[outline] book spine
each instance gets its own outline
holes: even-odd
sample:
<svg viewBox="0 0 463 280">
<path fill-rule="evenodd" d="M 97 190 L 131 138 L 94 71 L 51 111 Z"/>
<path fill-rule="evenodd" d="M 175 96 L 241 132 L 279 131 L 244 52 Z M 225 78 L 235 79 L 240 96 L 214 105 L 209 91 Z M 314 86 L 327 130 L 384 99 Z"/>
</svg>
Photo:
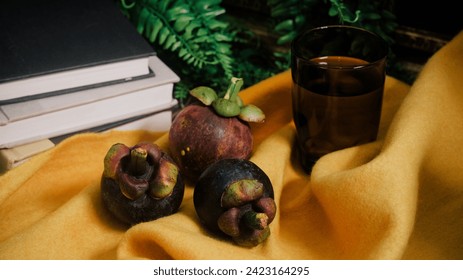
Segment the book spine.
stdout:
<svg viewBox="0 0 463 280">
<path fill-rule="evenodd" d="M 40 153 L 50 149 L 54 147 L 54 143 L 47 139 L 42 140 L 30 143 L 7 149 L 0 149 L 0 173 L 4 172 L 13 168 L 21 164 L 29 159 L 34 156 Z"/>
</svg>

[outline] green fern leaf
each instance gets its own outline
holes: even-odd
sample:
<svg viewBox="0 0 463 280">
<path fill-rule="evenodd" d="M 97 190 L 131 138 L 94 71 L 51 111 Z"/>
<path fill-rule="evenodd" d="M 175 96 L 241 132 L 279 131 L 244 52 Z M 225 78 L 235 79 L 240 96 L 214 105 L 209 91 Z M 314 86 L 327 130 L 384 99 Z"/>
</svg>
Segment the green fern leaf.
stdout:
<svg viewBox="0 0 463 280">
<path fill-rule="evenodd" d="M 223 29 L 227 27 L 228 25 L 228 23 L 220 21 L 213 19 L 209 19 L 207 23 L 209 28 L 212 30 L 219 29 Z"/>
<path fill-rule="evenodd" d="M 178 54 L 178 57 L 182 58 L 187 55 L 189 55 L 189 53 L 187 49 L 185 48 L 181 48 Z"/>
<path fill-rule="evenodd" d="M 198 0 L 200 1 L 195 1 L 195 4 L 196 8 L 201 8 L 206 11 L 209 6 L 215 6 L 221 3 L 221 0 Z"/>
<path fill-rule="evenodd" d="M 201 36 L 195 37 L 190 40 L 190 42 L 197 44 L 210 42 L 210 38 L 207 36 L 203 36 L 205 35 Z"/>
<path fill-rule="evenodd" d="M 148 6 L 155 7 L 157 7 L 159 11 L 163 13 L 167 11 L 169 4 L 171 4 L 171 1 L 169 0 L 151 0 L 148 2 Z"/>
<path fill-rule="evenodd" d="M 232 39 L 230 37 L 225 34 L 218 33 L 214 33 L 212 36 L 213 36 L 215 40 L 221 42 L 219 41 L 228 42 Z"/>
<path fill-rule="evenodd" d="M 189 9 L 188 5 L 184 4 L 186 5 L 180 5 L 168 10 L 165 14 L 166 19 L 169 21 L 174 21 L 181 15 L 189 14 Z"/>
<path fill-rule="evenodd" d="M 277 40 L 277 44 L 282 45 L 289 43 L 296 37 L 298 33 L 296 31 L 292 31 L 282 36 Z"/>
<path fill-rule="evenodd" d="M 182 42 L 180 41 L 175 41 L 172 45 L 170 49 L 173 53 L 174 52 L 182 45 Z"/>
<path fill-rule="evenodd" d="M 199 28 L 197 31 L 196 36 L 207 36 L 208 34 L 208 30 L 205 28 Z"/>
<path fill-rule="evenodd" d="M 163 47 L 165 48 L 163 49 L 171 49 L 172 45 L 176 42 L 176 36 L 172 34 L 170 34 L 167 38 L 165 42 Z"/>
<path fill-rule="evenodd" d="M 164 26 L 163 27 L 159 32 L 158 43 L 162 46 L 165 42 L 170 33 L 170 31 L 168 27 Z"/>
<path fill-rule="evenodd" d="M 285 31 L 289 31 L 293 30 L 294 26 L 293 21 L 292 19 L 287 19 L 277 24 L 274 29 L 276 30 L 274 31 L 280 32 Z"/>
<path fill-rule="evenodd" d="M 230 53 L 230 45 L 228 44 L 224 44 L 220 43 L 216 45 L 216 50 L 220 53 L 225 54 Z"/>
<path fill-rule="evenodd" d="M 150 17 L 150 21 L 149 23 L 152 27 L 151 31 L 148 35 L 149 41 L 153 43 L 154 42 L 155 42 L 157 38 L 160 31 L 163 27 L 164 26 L 162 20 L 158 18 L 154 18 L 154 16 L 152 16 Z"/>
<path fill-rule="evenodd" d="M 178 66 L 177 72 L 182 74 L 182 80 L 185 76 L 194 81 L 207 77 L 212 87 L 224 84 L 228 84 L 229 79 L 233 76 L 236 64 L 231 48 L 233 37 L 228 29 L 229 23 L 219 19 L 218 15 L 225 13 L 225 9 L 220 6 L 221 0 L 133 0 L 136 5 L 123 5 L 127 13 L 138 28 L 138 31 L 142 34 L 159 50 L 159 54 L 168 55 L 170 60 L 180 60 L 184 63 L 174 63 L 174 68 Z M 225 78 L 225 82 L 221 81 Z"/>
<path fill-rule="evenodd" d="M 332 17 L 337 16 L 339 14 L 339 10 L 334 6 L 331 6 L 328 12 L 328 15 Z"/>
<path fill-rule="evenodd" d="M 192 64 L 196 59 L 196 58 L 192 56 L 193 57 L 190 57 L 187 61 L 188 64 Z"/>
<path fill-rule="evenodd" d="M 184 34 L 181 36 L 187 40 L 191 38 L 193 35 L 194 30 L 201 27 L 201 23 L 197 20 L 192 20 L 184 29 Z"/>
<path fill-rule="evenodd" d="M 137 31 L 141 34 L 143 33 L 145 26 L 145 24 L 150 15 L 150 14 L 146 9 L 142 9 L 139 16 L 137 27 Z"/>
<path fill-rule="evenodd" d="M 176 32 L 180 32 L 184 30 L 190 23 L 193 18 L 195 17 L 189 14 L 182 14 L 184 15 L 180 15 L 176 20 L 173 26 L 173 27 Z"/>
</svg>

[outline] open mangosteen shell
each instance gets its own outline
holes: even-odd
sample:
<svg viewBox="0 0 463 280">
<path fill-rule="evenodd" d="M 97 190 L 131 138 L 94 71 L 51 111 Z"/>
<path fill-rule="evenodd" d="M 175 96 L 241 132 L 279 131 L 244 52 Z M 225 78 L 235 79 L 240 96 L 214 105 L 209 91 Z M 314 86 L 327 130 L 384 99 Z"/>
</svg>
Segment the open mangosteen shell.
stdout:
<svg viewBox="0 0 463 280">
<path fill-rule="evenodd" d="M 269 197 L 274 199 L 274 192 L 272 184 L 269 178 L 261 168 L 251 161 L 244 159 L 222 159 L 209 166 L 200 176 L 194 188 L 193 200 L 195 209 L 200 222 L 206 226 L 210 230 L 216 233 L 223 234 L 218 225 L 217 222 L 222 213 L 229 209 L 222 207 L 221 202 L 222 195 L 227 187 L 234 182 L 245 179 L 252 179 L 257 180 L 263 184 L 264 190 L 262 197 Z"/>
<path fill-rule="evenodd" d="M 179 172 L 176 179 L 176 183 L 171 194 L 163 198 L 154 198 L 147 191 L 138 198 L 134 200 L 128 198 L 120 191 L 120 183 L 115 179 L 102 175 L 100 183 L 101 197 L 103 205 L 110 213 L 120 221 L 126 224 L 133 225 L 154 220 L 176 213 L 180 207 L 183 200 L 185 188 L 184 180 L 180 172 Z M 173 159 L 167 154 L 162 151 L 162 157 L 173 163 Z"/>
</svg>

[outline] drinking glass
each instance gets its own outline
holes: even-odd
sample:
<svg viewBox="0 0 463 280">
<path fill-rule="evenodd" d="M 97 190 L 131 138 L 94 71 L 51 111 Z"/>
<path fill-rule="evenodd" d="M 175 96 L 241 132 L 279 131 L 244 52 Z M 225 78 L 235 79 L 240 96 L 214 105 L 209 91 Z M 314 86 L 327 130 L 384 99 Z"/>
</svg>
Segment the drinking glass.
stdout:
<svg viewBox="0 0 463 280">
<path fill-rule="evenodd" d="M 385 67 L 389 46 L 382 38 L 371 32 L 361 28 L 344 25 L 332 25 L 311 29 L 301 33 L 293 41 L 291 47 L 292 98 L 293 119 L 297 130 L 296 145 L 296 154 L 304 170 L 309 174 L 315 162 L 325 154 L 338 150 L 370 142 L 376 140 L 380 120 L 385 78 Z"/>
</svg>

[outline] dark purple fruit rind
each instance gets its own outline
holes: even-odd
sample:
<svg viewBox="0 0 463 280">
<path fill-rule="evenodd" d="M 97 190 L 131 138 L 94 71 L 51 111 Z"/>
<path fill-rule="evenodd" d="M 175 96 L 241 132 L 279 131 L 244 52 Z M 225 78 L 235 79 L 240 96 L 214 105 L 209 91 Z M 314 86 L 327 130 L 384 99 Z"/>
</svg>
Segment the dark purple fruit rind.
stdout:
<svg viewBox="0 0 463 280">
<path fill-rule="evenodd" d="M 156 198 L 151 195 L 148 187 L 144 191 L 137 194 L 128 196 L 121 191 L 121 185 L 125 186 L 125 190 L 133 187 L 133 182 L 139 181 L 148 184 L 155 179 L 159 166 L 159 160 L 163 159 L 174 163 L 173 159 L 166 153 L 162 151 L 156 146 L 152 147 L 151 144 L 142 143 L 142 147 L 148 149 L 148 157 L 146 161 L 147 168 L 145 173 L 137 175 L 131 174 L 130 170 L 127 171 L 128 165 L 129 154 L 119 159 L 120 163 L 112 163 L 109 165 L 118 165 L 117 172 L 111 177 L 107 176 L 107 172 L 103 172 L 100 185 L 102 202 L 105 208 L 119 220 L 127 224 L 132 225 L 157 219 L 177 212 L 183 200 L 185 184 L 180 173 L 178 173 L 175 184 L 171 193 L 163 198 Z M 137 145 L 130 149 L 141 146 Z M 127 183 L 132 185 L 126 185 Z"/>
<path fill-rule="evenodd" d="M 131 200 L 126 197 L 120 192 L 118 183 L 115 180 L 102 177 L 101 188 L 102 200 L 105 207 L 119 220 L 127 224 L 132 225 L 153 220 L 176 213 L 181 205 L 184 193 L 183 181 L 179 176 L 171 196 L 161 199 L 154 199 L 148 194 L 144 194 L 136 200 Z"/>
<path fill-rule="evenodd" d="M 217 233 L 222 233 L 217 222 L 219 218 L 224 212 L 228 210 L 221 205 L 222 194 L 224 193 L 225 187 L 234 182 L 245 179 L 255 179 L 262 183 L 264 187 L 264 191 L 262 197 L 267 197 L 274 198 L 274 191 L 270 180 L 266 174 L 255 164 L 249 160 L 235 159 L 223 159 L 209 166 L 202 174 L 199 178 L 195 186 L 193 198 L 196 212 L 201 222 L 210 230 Z"/>
<path fill-rule="evenodd" d="M 252 152 L 253 144 L 253 136 L 249 124 L 234 117 L 229 118 L 218 116 L 211 107 L 193 104 L 182 109 L 173 121 L 169 133 L 169 145 L 172 157 L 179 166 L 183 176 L 195 183 L 199 177 L 206 168 L 211 164 L 219 160 L 227 158 L 249 159 Z"/>
</svg>

